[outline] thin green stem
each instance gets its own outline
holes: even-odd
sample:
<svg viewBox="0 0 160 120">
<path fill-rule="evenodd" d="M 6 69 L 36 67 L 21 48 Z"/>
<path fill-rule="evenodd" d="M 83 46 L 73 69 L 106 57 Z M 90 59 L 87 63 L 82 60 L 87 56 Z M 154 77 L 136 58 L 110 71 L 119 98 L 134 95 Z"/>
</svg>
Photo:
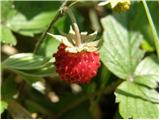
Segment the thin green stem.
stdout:
<svg viewBox="0 0 160 120">
<path fill-rule="evenodd" d="M 155 46 L 156 47 L 156 51 L 159 57 L 159 42 L 158 44 L 159 39 L 154 25 L 151 15 L 149 9 L 145 0 L 142 0 L 144 8 L 145 8 L 146 14 L 151 28 L 153 36 L 154 40 L 153 38 Z"/>
<path fill-rule="evenodd" d="M 59 21 L 59 17 L 60 18 L 64 15 L 65 11 L 71 6 L 67 6 L 67 5 L 69 1 L 67 0 L 65 0 L 61 6 L 60 7 L 58 11 L 54 17 L 53 18 L 47 29 L 46 29 L 40 38 L 37 42 L 36 44 L 33 52 L 36 53 L 38 52 L 36 51 L 38 51 L 40 47 L 47 35 L 47 31 L 48 33 L 52 27 L 56 22 L 58 19 Z"/>
</svg>

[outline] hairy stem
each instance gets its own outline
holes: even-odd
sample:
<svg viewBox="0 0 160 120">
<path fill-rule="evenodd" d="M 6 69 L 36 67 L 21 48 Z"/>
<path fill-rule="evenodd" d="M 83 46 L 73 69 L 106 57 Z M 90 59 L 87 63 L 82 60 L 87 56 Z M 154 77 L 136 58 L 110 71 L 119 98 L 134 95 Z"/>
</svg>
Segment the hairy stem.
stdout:
<svg viewBox="0 0 160 120">
<path fill-rule="evenodd" d="M 145 8 L 146 14 L 151 28 L 153 36 L 154 43 L 156 48 L 156 51 L 159 57 L 159 46 L 158 41 L 159 41 L 157 33 L 152 19 L 151 16 L 149 9 L 145 0 L 142 0 L 144 8 Z"/>
<path fill-rule="evenodd" d="M 75 17 L 72 11 L 70 10 L 67 11 L 67 12 L 71 19 L 73 24 L 74 32 L 75 30 L 76 40 L 75 41 L 77 46 L 80 46 L 81 44 L 81 38 L 79 28 L 76 21 Z"/>
</svg>

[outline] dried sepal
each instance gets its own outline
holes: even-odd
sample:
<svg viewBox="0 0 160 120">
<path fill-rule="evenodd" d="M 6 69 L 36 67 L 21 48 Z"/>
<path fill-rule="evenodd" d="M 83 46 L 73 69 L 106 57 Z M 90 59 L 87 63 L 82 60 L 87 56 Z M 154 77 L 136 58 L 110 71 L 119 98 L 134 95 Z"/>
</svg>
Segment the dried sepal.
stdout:
<svg viewBox="0 0 160 120">
<path fill-rule="evenodd" d="M 97 31 L 96 31 L 91 34 L 87 35 L 89 33 L 85 32 L 81 32 L 81 44 L 80 46 L 76 46 L 76 36 L 74 30 L 73 31 L 72 27 L 70 27 L 69 33 L 62 36 L 63 35 L 54 35 L 50 33 L 47 34 L 56 39 L 67 46 L 65 50 L 71 53 L 75 53 L 83 51 L 92 52 L 96 51 L 98 50 L 99 40 L 96 40 L 97 35 Z"/>
<path fill-rule="evenodd" d="M 81 35 L 82 42 L 88 42 L 96 40 L 97 35 L 97 31 L 94 32 L 88 35 Z"/>
<path fill-rule="evenodd" d="M 73 47 L 73 44 L 72 43 L 68 41 L 67 37 L 59 35 L 54 35 L 50 33 L 46 33 L 49 35 L 54 38 L 60 42 L 65 44 L 65 45 L 69 47 Z"/>
</svg>

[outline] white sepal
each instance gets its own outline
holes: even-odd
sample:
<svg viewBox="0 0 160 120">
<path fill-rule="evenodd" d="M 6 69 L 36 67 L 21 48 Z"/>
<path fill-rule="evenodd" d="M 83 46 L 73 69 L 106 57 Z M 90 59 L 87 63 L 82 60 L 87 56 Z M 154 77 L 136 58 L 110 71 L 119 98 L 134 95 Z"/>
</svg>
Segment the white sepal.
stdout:
<svg viewBox="0 0 160 120">
<path fill-rule="evenodd" d="M 60 42 L 65 44 L 66 46 L 70 47 L 74 47 L 68 40 L 66 37 L 59 35 L 54 35 L 50 33 L 47 33 L 47 34 L 56 39 Z"/>
</svg>

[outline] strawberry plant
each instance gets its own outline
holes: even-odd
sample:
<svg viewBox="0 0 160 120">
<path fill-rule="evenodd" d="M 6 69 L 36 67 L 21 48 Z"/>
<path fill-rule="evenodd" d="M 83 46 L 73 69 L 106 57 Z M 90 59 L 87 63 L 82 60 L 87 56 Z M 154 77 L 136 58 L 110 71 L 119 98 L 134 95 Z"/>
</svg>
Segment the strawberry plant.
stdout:
<svg viewBox="0 0 160 120">
<path fill-rule="evenodd" d="M 158 35 L 159 30 L 158 27 L 159 23 L 158 18 L 158 1 L 154 1 L 138 0 L 140 1 L 122 0 L 90 1 L 82 1 L 78 0 L 72 1 L 19 1 L 10 0 L 6 1 L 1 1 L 1 56 L 1 73 L 2 77 L 1 84 L 1 95 L 0 106 L 1 118 L 6 119 L 26 119 L 51 118 L 86 119 L 102 118 L 111 119 L 158 119 L 159 114 L 158 85 L 159 54 Z"/>
</svg>

